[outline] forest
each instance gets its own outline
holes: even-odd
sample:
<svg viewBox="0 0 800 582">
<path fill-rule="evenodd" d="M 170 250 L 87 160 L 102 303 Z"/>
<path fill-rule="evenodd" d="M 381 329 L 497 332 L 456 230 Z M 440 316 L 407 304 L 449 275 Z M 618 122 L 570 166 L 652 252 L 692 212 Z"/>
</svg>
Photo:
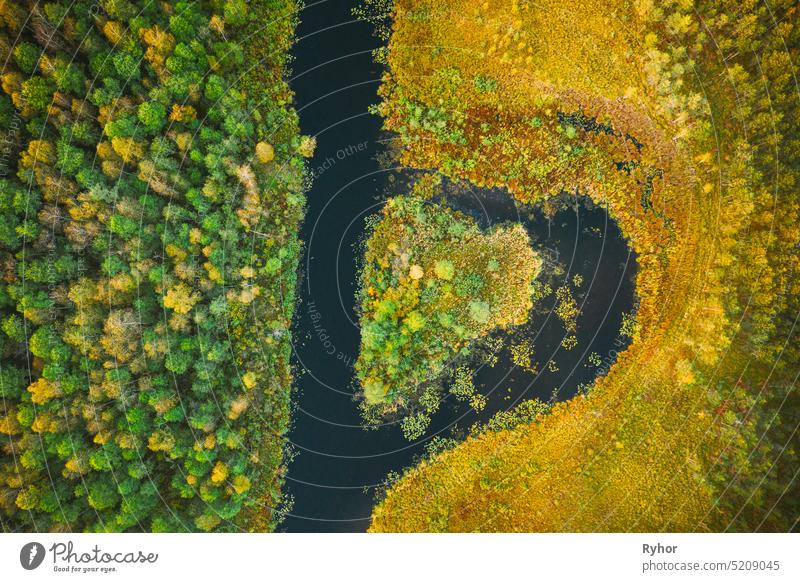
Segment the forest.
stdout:
<svg viewBox="0 0 800 582">
<path fill-rule="evenodd" d="M 519 203 L 549 209 L 563 192 L 577 192 L 608 208 L 637 256 L 637 308 L 631 344 L 586 392 L 495 430 L 481 431 L 405 471 L 374 510 L 371 531 L 791 531 L 798 526 L 797 343 L 795 325 L 798 306 L 798 102 L 793 68 L 800 46 L 796 3 L 706 1 L 564 2 L 396 0 L 368 2 L 365 13 L 388 46 L 375 55 L 386 67 L 377 108 L 386 128 L 400 137 L 402 165 L 437 170 L 450 179 L 506 189 Z"/>
<path fill-rule="evenodd" d="M 4 130 L 0 191 L 0 259 L 2 263 L 0 357 L 0 515 L 3 531 L 261 531 L 273 529 L 280 516 L 290 386 L 289 341 L 299 249 L 297 231 L 304 212 L 303 161 L 314 153 L 314 139 L 300 136 L 285 73 L 298 8 L 292 0 L 219 0 L 134 3 L 127 0 L 0 1 L 0 57 L 3 61 L 0 124 Z"/>
</svg>

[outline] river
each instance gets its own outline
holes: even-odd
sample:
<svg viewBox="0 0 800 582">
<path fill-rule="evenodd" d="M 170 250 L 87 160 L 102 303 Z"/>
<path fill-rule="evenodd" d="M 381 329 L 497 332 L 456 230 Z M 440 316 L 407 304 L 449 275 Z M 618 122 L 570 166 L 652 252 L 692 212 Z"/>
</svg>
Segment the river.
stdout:
<svg viewBox="0 0 800 582">
<path fill-rule="evenodd" d="M 365 532 L 377 491 L 389 473 L 412 465 L 432 436 L 462 435 L 469 425 L 530 397 L 549 399 L 555 390 L 559 401 L 574 395 L 580 383 L 588 382 L 625 346 L 618 336 L 623 313 L 633 310 L 635 261 L 619 231 L 603 209 L 579 203 L 547 220 L 540 212 L 518 209 L 504 192 L 469 190 L 447 197 L 453 205 L 474 215 L 483 226 L 515 219 L 526 225 L 536 249 L 551 263 L 562 265 L 564 281 L 579 274 L 584 280 L 575 293 L 582 310 L 578 322 L 579 346 L 569 351 L 559 347 L 564 329 L 551 310 L 552 301 L 543 303 L 522 331 L 534 346 L 540 369 L 536 375 L 513 365 L 506 349 L 495 366 L 479 368 L 475 383 L 488 399 L 487 408 L 479 415 L 447 398 L 424 437 L 412 443 L 405 441 L 398 424 L 388 424 L 377 430 L 364 431 L 355 399 L 354 367 L 360 339 L 354 297 L 366 217 L 378 211 L 387 194 L 399 194 L 408 172 L 387 171 L 378 160 L 391 136 L 381 131 L 381 120 L 366 110 L 375 102 L 382 69 L 372 61 L 371 51 L 379 45 L 369 25 L 352 18 L 352 1 L 327 0 L 309 3 L 301 13 L 290 83 L 295 92 L 302 132 L 317 138 L 317 151 L 310 163 L 316 177 L 308 194 L 308 212 L 300 234 L 305 246 L 293 333 L 295 378 L 293 420 L 290 438 L 294 452 L 285 487 L 295 503 L 278 531 L 296 532 Z M 592 352 L 603 362 L 599 367 L 586 364 Z M 545 366 L 551 358 L 559 369 Z"/>
</svg>

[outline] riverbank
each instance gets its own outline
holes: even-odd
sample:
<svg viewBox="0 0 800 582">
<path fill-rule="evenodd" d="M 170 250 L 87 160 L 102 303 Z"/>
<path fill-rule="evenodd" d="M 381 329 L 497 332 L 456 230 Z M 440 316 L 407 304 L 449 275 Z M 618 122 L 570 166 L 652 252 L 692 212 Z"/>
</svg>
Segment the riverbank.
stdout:
<svg viewBox="0 0 800 582">
<path fill-rule="evenodd" d="M 460 203 L 482 226 L 509 221 L 523 221 L 535 243 L 551 260 L 563 265 L 563 278 L 581 274 L 585 281 L 583 295 L 578 301 L 583 314 L 578 323 L 579 348 L 569 352 L 558 349 L 564 331 L 548 307 L 529 325 L 542 368 L 536 375 L 515 365 L 508 349 L 501 350 L 497 364 L 478 366 L 475 380 L 489 401 L 480 415 L 450 398 L 433 418 L 425 436 L 412 442 L 405 441 L 397 421 L 370 431 L 364 430 L 355 395 L 358 390 L 353 369 L 359 346 L 355 294 L 367 218 L 380 210 L 390 185 L 403 183 L 405 170 L 382 165 L 394 136 L 381 131 L 381 120 L 367 111 L 375 103 L 383 69 L 373 61 L 372 52 L 381 45 L 372 35 L 371 26 L 350 16 L 355 2 L 331 1 L 310 5 L 301 12 L 290 83 L 295 95 L 302 134 L 317 137 L 317 152 L 308 165 L 322 170 L 308 193 L 308 210 L 300 235 L 304 243 L 298 306 L 293 327 L 293 365 L 296 375 L 290 438 L 293 461 L 289 464 L 285 492 L 295 501 L 279 531 L 366 531 L 374 503 L 381 494 L 387 476 L 412 466 L 436 437 L 465 438 L 468 427 L 529 398 L 567 398 L 599 372 L 585 363 L 593 352 L 612 361 L 623 313 L 633 311 L 633 259 L 619 230 L 602 209 L 582 206 L 554 214 L 548 221 L 540 211 L 518 209 L 506 194 L 473 189 L 457 194 Z M 557 371 L 547 370 L 547 361 L 555 358 Z"/>
</svg>

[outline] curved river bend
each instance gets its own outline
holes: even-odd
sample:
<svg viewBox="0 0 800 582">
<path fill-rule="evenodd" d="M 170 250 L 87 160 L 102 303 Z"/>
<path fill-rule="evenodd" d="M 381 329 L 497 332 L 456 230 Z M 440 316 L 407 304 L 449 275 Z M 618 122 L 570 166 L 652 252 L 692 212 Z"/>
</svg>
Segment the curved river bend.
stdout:
<svg viewBox="0 0 800 582">
<path fill-rule="evenodd" d="M 371 431 L 363 430 L 354 391 L 354 369 L 360 339 L 355 310 L 357 270 L 366 217 L 379 210 L 386 192 L 403 193 L 402 177 L 383 168 L 378 160 L 391 136 L 381 132 L 381 120 L 367 111 L 376 101 L 381 72 L 370 54 L 380 43 L 371 35 L 371 26 L 352 17 L 353 1 L 325 0 L 310 4 L 301 12 L 291 80 L 303 134 L 317 136 L 317 151 L 310 163 L 316 177 L 308 196 L 308 212 L 301 234 L 305 247 L 293 334 L 296 380 L 291 440 L 296 456 L 289 466 L 286 488 L 295 503 L 279 530 L 303 532 L 366 531 L 376 492 L 389 473 L 411 465 L 432 436 L 462 434 L 472 424 L 529 397 L 548 399 L 555 390 L 560 400 L 574 395 L 580 382 L 590 382 L 598 368 L 587 365 L 587 357 L 594 351 L 607 366 L 621 346 L 618 335 L 623 313 L 632 311 L 635 261 L 620 233 L 602 209 L 579 206 L 557 213 L 550 221 L 528 210 L 521 212 L 503 192 L 469 191 L 447 198 L 485 225 L 518 219 L 526 225 L 539 252 L 563 267 L 562 281 L 580 273 L 584 281 L 576 298 L 583 311 L 578 320 L 579 346 L 568 352 L 558 348 L 564 331 L 546 302 L 525 329 L 542 370 L 537 376 L 513 366 L 506 349 L 495 366 L 479 368 L 475 384 L 489 398 L 487 408 L 479 415 L 446 399 L 424 438 L 409 444 L 396 423 Z M 546 370 L 550 357 L 557 363 L 558 371 Z"/>
</svg>

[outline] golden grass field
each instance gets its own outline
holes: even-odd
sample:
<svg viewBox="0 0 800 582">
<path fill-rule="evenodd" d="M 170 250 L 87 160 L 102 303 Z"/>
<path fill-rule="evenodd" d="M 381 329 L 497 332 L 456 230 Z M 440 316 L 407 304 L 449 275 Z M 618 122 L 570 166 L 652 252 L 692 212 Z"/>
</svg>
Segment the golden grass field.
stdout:
<svg viewBox="0 0 800 582">
<path fill-rule="evenodd" d="M 780 513 L 787 482 L 759 490 L 755 484 L 779 478 L 776 466 L 793 458 L 792 442 L 767 446 L 755 437 L 770 393 L 788 389 L 797 355 L 782 348 L 791 335 L 781 323 L 793 304 L 797 201 L 792 189 L 795 166 L 785 165 L 780 180 L 770 170 L 776 148 L 792 147 L 789 133 L 760 118 L 765 97 L 760 78 L 735 61 L 757 47 L 765 65 L 761 73 L 785 91 L 783 102 L 772 94 L 772 114 L 795 119 L 797 97 L 785 71 L 796 53 L 795 6 L 783 6 L 788 13 L 777 29 L 765 25 L 770 16 L 751 4 L 670 2 L 571 1 L 525 3 L 512 0 L 397 1 L 380 108 L 387 129 L 398 132 L 403 143 L 402 162 L 410 167 L 435 168 L 447 175 L 483 186 L 504 187 L 521 202 L 546 205 L 558 192 L 576 190 L 609 209 L 639 258 L 637 330 L 633 343 L 587 394 L 557 405 L 535 423 L 507 431 L 482 434 L 409 470 L 374 511 L 371 531 L 695 531 L 789 527 L 792 517 Z M 408 114 L 410 103 L 447 112 L 446 130 L 429 131 Z M 752 18 L 736 20 L 737 11 Z"/>
</svg>

